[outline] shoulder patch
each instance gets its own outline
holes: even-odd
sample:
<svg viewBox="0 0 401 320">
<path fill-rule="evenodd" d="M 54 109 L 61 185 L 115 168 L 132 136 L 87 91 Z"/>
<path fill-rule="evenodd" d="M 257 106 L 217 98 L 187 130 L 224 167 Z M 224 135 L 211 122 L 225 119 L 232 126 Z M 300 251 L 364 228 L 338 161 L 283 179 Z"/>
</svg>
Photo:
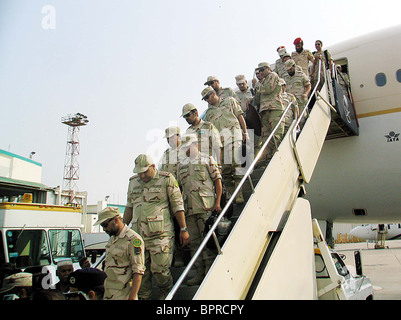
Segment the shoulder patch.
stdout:
<svg viewBox="0 0 401 320">
<path fill-rule="evenodd" d="M 142 243 L 142 242 L 139 238 L 135 238 L 132 242 L 133 246 L 136 248 L 137 248 L 141 247 Z"/>
</svg>

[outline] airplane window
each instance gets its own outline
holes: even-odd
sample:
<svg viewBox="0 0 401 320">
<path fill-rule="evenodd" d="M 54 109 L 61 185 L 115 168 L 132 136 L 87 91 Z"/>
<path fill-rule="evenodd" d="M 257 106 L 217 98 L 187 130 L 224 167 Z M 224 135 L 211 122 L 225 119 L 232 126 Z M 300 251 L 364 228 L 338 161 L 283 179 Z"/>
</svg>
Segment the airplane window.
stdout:
<svg viewBox="0 0 401 320">
<path fill-rule="evenodd" d="M 377 86 L 381 87 L 385 86 L 387 82 L 386 75 L 383 73 L 378 73 L 375 78 L 376 84 Z"/>
<path fill-rule="evenodd" d="M 401 83 L 401 69 L 399 69 L 396 71 L 396 75 L 397 81 Z"/>
</svg>

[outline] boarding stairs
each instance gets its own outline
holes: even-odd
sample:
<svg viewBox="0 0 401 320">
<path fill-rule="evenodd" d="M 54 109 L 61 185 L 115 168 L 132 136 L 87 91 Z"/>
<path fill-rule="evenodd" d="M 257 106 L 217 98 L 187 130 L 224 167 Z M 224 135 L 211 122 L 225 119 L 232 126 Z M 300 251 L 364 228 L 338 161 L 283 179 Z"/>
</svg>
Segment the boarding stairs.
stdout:
<svg viewBox="0 0 401 320">
<path fill-rule="evenodd" d="M 224 300 L 261 299 L 317 299 L 314 262 L 313 235 L 310 203 L 302 197 L 311 178 L 329 129 L 336 130 L 337 123 L 331 123 L 332 115 L 339 113 L 330 102 L 337 97 L 331 96 L 328 90 L 337 84 L 318 79 L 325 82 L 319 93 L 316 86 L 312 92 L 308 105 L 298 119 L 294 120 L 266 169 L 254 169 L 262 154 L 263 150 L 274 136 L 274 131 L 265 143 L 243 177 L 238 188 L 231 197 L 197 251 L 180 275 L 175 275 L 175 285 L 166 299 Z M 191 275 L 193 265 L 210 239 L 215 239 L 219 253 L 200 286 L 187 287 L 185 282 Z M 233 223 L 231 231 L 222 243 L 216 235 L 219 221 L 225 218 L 233 207 L 230 219 Z M 241 187 L 246 201 L 243 205 L 232 204 L 233 200 Z M 308 118 L 301 131 L 297 130 L 304 115 Z M 290 108 L 290 104 L 282 116 L 282 121 Z"/>
</svg>

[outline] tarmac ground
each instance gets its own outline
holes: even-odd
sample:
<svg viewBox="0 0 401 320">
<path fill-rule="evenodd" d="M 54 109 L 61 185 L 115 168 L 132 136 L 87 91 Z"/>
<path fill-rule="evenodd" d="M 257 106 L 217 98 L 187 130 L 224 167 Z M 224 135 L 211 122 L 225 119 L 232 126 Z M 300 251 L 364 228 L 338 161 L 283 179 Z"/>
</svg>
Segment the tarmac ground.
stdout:
<svg viewBox="0 0 401 320">
<path fill-rule="evenodd" d="M 346 255 L 345 264 L 350 266 L 349 271 L 354 273 L 355 267 L 353 251 L 357 250 L 361 251 L 363 271 L 364 275 L 370 278 L 374 288 L 374 300 L 401 300 L 401 240 L 386 240 L 384 249 L 375 249 L 375 242 L 369 242 L 351 243 L 337 244 L 333 247 L 335 251 Z"/>
</svg>

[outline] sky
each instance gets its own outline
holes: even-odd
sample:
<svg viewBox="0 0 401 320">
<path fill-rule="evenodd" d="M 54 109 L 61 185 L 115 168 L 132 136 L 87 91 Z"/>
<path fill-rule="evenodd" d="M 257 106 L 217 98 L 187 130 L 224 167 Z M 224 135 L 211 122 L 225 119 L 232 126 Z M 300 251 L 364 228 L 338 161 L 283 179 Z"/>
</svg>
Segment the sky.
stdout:
<svg viewBox="0 0 401 320">
<path fill-rule="evenodd" d="M 184 103 L 193 103 L 201 113 L 208 107 L 200 98 L 207 76 L 217 76 L 222 86 L 236 89 L 235 76 L 243 73 L 250 81 L 259 62 L 275 62 L 278 57 L 276 48 L 285 45 L 288 52 L 294 51 L 293 39 L 300 37 L 304 40 L 304 48 L 314 51 L 314 40 L 322 40 L 325 48 L 353 37 L 399 24 L 399 3 L 395 1 L 340 0 L 329 2 L 325 1 L 209 0 L 28 0 L 0 0 L 0 149 L 26 157 L 34 150 L 33 160 L 42 164 L 42 183 L 50 187 L 62 186 L 66 153 L 68 127 L 60 119 L 80 112 L 88 117 L 89 123 L 81 128 L 79 134 L 80 146 L 78 191 L 88 191 L 88 204 L 93 204 L 109 195 L 109 203 L 125 204 L 129 178 L 133 175 L 134 160 L 141 153 L 149 153 L 157 164 L 168 144 L 163 137 L 165 128 L 177 124 L 184 132 L 189 125 L 180 117 Z"/>
</svg>

